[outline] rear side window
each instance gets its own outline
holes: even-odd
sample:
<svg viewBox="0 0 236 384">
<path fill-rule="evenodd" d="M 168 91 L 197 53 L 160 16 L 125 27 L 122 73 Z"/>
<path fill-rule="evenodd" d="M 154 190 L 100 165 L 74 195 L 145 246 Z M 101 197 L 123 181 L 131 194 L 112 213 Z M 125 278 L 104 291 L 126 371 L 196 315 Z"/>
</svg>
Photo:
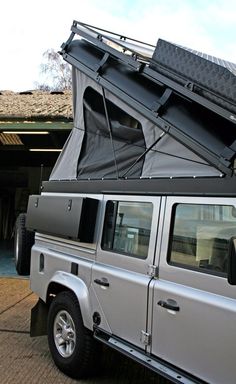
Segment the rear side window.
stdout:
<svg viewBox="0 0 236 384">
<path fill-rule="evenodd" d="M 221 273 L 225 275 L 227 271 L 227 260 L 229 245 L 229 241 L 232 236 L 236 236 L 236 212 L 235 207 L 219 205 L 205 205 L 183 204 L 177 204 L 174 209 L 174 213 L 169 256 L 169 263 L 179 266 L 214 272 L 215 273 Z"/>
<path fill-rule="evenodd" d="M 107 204 L 103 231 L 102 244 L 103 249 L 139 258 L 144 259 L 148 256 L 148 252 L 151 228 L 153 206 L 152 203 L 144 202 L 134 202 L 112 201 L 108 201 Z"/>
</svg>

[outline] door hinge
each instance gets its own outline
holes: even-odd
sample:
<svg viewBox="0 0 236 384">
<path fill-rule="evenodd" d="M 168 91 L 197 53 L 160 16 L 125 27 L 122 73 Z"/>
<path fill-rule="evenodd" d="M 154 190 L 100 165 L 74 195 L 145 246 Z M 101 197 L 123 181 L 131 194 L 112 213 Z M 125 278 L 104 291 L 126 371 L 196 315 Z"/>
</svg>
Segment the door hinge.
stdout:
<svg viewBox="0 0 236 384">
<path fill-rule="evenodd" d="M 146 346 L 151 344 L 151 335 L 148 333 L 142 330 L 141 333 L 141 335 L 140 340 L 142 344 L 146 345 Z"/>
<path fill-rule="evenodd" d="M 148 268 L 148 275 L 152 277 L 158 277 L 158 267 L 155 265 L 149 265 Z"/>
</svg>

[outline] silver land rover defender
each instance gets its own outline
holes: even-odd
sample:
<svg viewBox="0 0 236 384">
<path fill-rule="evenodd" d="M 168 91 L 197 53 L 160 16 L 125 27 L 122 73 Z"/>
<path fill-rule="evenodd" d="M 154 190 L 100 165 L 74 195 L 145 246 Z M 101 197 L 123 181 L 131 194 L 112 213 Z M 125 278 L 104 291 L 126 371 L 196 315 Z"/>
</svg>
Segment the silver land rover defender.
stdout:
<svg viewBox="0 0 236 384">
<path fill-rule="evenodd" d="M 72 65 L 73 89 L 74 127 L 56 163 L 49 180 L 43 183 L 41 195 L 30 195 L 26 220 L 26 230 L 36 232 L 32 248 L 30 277 L 31 289 L 40 297 L 37 305 L 32 309 L 31 336 L 47 334 L 51 353 L 56 364 L 64 373 L 76 378 L 87 377 L 96 364 L 97 350 L 103 342 L 176 383 L 191 384 L 195 383 L 236 384 L 236 182 L 235 169 L 236 147 L 236 65 L 158 39 L 156 47 L 78 22 L 74 20 L 68 41 L 62 45 L 61 53 L 66 61 Z"/>
</svg>

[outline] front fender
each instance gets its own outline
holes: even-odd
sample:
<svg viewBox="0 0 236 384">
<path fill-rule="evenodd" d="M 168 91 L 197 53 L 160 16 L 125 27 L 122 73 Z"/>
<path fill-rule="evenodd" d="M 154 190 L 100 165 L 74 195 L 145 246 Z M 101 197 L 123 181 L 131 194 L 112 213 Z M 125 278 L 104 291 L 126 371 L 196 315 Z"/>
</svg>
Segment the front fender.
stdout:
<svg viewBox="0 0 236 384">
<path fill-rule="evenodd" d="M 85 327 L 92 330 L 93 329 L 92 312 L 90 301 L 88 288 L 82 279 L 77 276 L 71 274 L 63 271 L 57 271 L 50 280 L 47 291 L 47 298 L 51 292 L 50 287 L 55 284 L 62 286 L 72 291 L 76 296 L 79 302 L 82 317 L 83 321 Z"/>
</svg>

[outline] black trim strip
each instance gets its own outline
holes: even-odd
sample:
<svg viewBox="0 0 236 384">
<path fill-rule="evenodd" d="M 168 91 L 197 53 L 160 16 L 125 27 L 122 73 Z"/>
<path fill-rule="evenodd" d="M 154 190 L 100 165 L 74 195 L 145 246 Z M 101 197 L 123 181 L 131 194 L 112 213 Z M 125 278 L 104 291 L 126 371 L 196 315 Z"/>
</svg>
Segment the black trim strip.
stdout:
<svg viewBox="0 0 236 384">
<path fill-rule="evenodd" d="M 133 195 L 161 195 L 200 196 L 225 197 L 236 197 L 236 176 L 229 178 L 213 178 L 169 179 L 136 179 L 88 180 L 53 181 L 47 181 L 43 183 L 43 192 L 72 193 L 97 193 Z"/>
</svg>

